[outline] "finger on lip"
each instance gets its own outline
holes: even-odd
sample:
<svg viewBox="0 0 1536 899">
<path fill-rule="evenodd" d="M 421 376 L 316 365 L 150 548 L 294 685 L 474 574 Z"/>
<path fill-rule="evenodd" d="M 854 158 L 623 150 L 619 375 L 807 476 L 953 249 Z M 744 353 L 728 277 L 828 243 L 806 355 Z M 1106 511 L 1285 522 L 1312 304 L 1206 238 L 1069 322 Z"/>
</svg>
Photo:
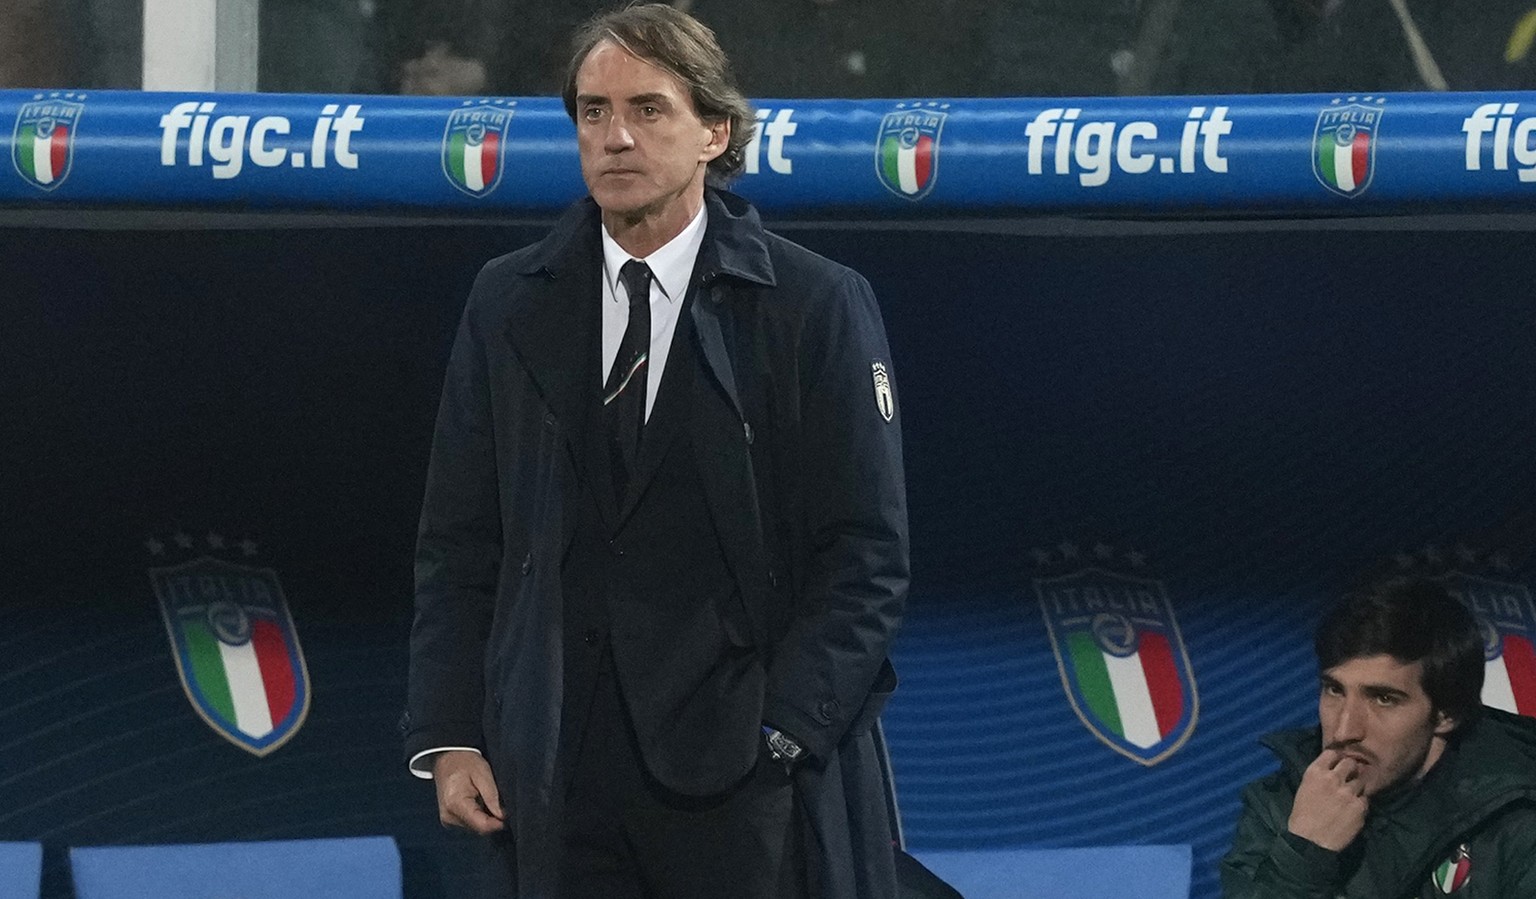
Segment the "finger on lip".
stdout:
<svg viewBox="0 0 1536 899">
<path fill-rule="evenodd" d="M 1370 763 L 1369 757 L 1358 749 L 1349 749 L 1330 747 L 1324 751 L 1324 756 L 1331 755 L 1330 767 L 1336 767 L 1344 761 L 1352 761 L 1358 764 L 1366 764 Z"/>
</svg>

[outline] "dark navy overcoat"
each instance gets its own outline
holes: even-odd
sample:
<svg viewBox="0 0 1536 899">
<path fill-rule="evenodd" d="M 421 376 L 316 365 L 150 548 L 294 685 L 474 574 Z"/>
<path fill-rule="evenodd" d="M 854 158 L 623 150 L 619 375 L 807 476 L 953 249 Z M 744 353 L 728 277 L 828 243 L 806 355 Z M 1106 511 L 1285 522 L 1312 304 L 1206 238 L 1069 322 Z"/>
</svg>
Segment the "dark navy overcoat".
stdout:
<svg viewBox="0 0 1536 899">
<path fill-rule="evenodd" d="M 706 194 L 708 222 L 689 307 L 699 365 L 688 421 L 711 514 L 739 593 L 720 618 L 755 648 L 762 688 L 762 718 L 797 737 L 812 755 L 795 777 L 814 894 L 825 899 L 887 899 L 895 894 L 888 812 L 871 729 L 896 680 L 887 657 L 908 594 L 909 556 L 898 395 L 881 316 L 869 285 L 859 274 L 764 230 L 755 209 L 737 196 L 711 189 Z M 556 786 L 562 687 L 562 559 L 573 534 L 581 461 L 574 423 L 582 420 L 583 379 L 599 378 L 600 361 L 589 357 L 577 323 L 597 314 L 601 267 L 600 212 L 590 198 L 569 209 L 544 240 L 486 264 L 471 292 L 452 351 L 436 427 L 419 534 L 406 729 L 406 755 L 439 746 L 473 746 L 486 752 L 507 810 L 519 897 L 555 897 L 561 795 Z"/>
</svg>

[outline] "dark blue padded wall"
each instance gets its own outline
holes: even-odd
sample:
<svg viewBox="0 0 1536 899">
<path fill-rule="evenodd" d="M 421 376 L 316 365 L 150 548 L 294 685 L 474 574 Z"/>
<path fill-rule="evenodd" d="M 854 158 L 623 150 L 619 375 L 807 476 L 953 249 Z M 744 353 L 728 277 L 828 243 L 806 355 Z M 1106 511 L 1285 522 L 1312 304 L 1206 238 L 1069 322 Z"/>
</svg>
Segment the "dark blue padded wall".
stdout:
<svg viewBox="0 0 1536 899">
<path fill-rule="evenodd" d="M 908 845 L 923 848 L 1193 843 L 1197 895 L 1209 897 L 1241 785 L 1270 766 L 1254 739 L 1267 729 L 1309 720 L 1313 676 L 1307 638 L 1320 603 L 1363 571 L 1383 565 L 1480 577 L 1519 593 L 1536 529 L 1528 451 L 1536 435 L 1536 375 L 1524 356 L 1536 314 L 1526 294 L 1536 271 L 1523 230 L 1459 230 L 1420 223 L 1393 230 L 1333 226 L 1105 228 L 1032 234 L 827 227 L 787 228 L 789 235 L 866 273 L 885 308 L 906 429 L 915 572 L 910 621 L 895 650 L 904 683 L 886 718 Z M 192 229 L 0 231 L 0 276 L 6 307 L 0 350 L 5 558 L 12 561 L 0 650 L 0 840 L 42 840 L 50 848 L 45 894 L 67 896 L 58 861 L 65 845 L 390 834 L 400 838 L 412 895 L 452 894 L 452 858 L 465 847 L 439 834 L 426 786 L 404 776 L 394 728 L 403 693 L 412 535 L 439 379 L 462 298 L 480 262 L 539 233 L 527 227 Z M 307 719 L 286 744 L 260 759 L 215 733 L 185 696 L 149 572 L 205 556 L 278 576 L 307 665 L 312 697 Z M 1140 590 L 1144 623 L 1171 645 L 1183 712 L 1144 752 L 1109 733 L 1082 693 L 1070 694 L 1063 618 L 1046 619 L 1064 584 Z"/>
<path fill-rule="evenodd" d="M 1467 576 L 1522 603 L 1509 628 L 1530 634 L 1532 612 L 1523 565 L 1536 534 L 1528 453 L 1536 429 L 1536 376 L 1524 359 L 1536 313 L 1521 282 L 1532 270 L 1525 233 L 1324 229 L 1240 230 L 1234 225 L 1189 233 L 1078 237 L 842 235 L 822 248 L 863 264 L 888 302 L 908 425 L 917 602 L 897 654 L 905 681 L 886 718 L 908 838 L 914 848 L 1191 842 L 1196 852 L 1195 895 L 1216 895 L 1215 866 L 1231 833 L 1240 785 L 1273 766 L 1254 739 L 1266 730 L 1313 721 L 1311 627 L 1323 602 L 1359 577 L 1386 569 Z M 1071 653 L 1056 651 L 1042 608 L 1060 596 L 1051 586 L 1074 576 L 1091 585 L 1137 584 L 1162 597 L 1177 623 L 1198 704 L 1149 766 L 1098 737 L 1063 685 Z"/>
<path fill-rule="evenodd" d="M 442 836 L 428 786 L 404 774 L 396 725 L 403 703 L 413 534 L 438 386 L 460 306 L 480 262 L 525 238 L 496 228 L 399 230 L 5 231 L 0 238 L 0 271 L 5 282 L 4 375 L 6 558 L 12 561 L 0 655 L 0 833 L 46 842 L 45 896 L 68 896 L 63 846 L 392 834 L 400 841 L 410 896 L 455 895 L 451 858 L 463 848 Z M 308 718 L 286 744 L 259 759 L 208 727 L 185 695 L 149 572 L 206 556 L 226 564 L 275 571 L 292 615 L 312 687 Z"/>
</svg>

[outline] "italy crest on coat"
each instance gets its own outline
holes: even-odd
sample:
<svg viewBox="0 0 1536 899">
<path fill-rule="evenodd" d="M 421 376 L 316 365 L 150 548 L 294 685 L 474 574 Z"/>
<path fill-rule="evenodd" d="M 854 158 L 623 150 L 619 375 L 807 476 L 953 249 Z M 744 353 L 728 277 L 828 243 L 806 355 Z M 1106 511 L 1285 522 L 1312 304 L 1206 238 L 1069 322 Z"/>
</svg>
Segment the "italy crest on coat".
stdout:
<svg viewBox="0 0 1536 899">
<path fill-rule="evenodd" d="M 886 366 L 881 360 L 874 360 L 872 364 L 875 400 L 878 411 L 886 422 L 892 421 L 895 410 L 895 402 L 891 387 L 890 377 Z"/>
<path fill-rule="evenodd" d="M 1468 845 L 1462 842 L 1453 854 L 1435 870 L 1434 883 L 1441 894 L 1450 895 L 1459 891 L 1470 882 L 1472 871 L 1472 866 Z"/>
</svg>

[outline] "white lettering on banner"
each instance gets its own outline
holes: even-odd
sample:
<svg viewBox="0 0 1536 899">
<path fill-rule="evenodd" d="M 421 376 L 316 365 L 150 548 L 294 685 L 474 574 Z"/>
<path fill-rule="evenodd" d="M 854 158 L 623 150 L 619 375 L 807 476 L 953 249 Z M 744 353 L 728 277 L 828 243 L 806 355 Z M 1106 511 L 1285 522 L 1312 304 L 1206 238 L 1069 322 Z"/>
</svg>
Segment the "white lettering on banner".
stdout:
<svg viewBox="0 0 1536 899">
<path fill-rule="evenodd" d="M 1516 122 L 1515 115 L 1519 107 L 1518 103 L 1489 103 L 1478 106 L 1473 113 L 1464 120 L 1462 130 L 1466 134 L 1465 151 L 1465 167 L 1467 171 L 1479 171 L 1482 165 L 1485 137 L 1492 133 L 1492 144 L 1490 150 L 1492 168 L 1497 171 L 1509 171 L 1511 154 L 1519 167 L 1517 173 L 1519 180 L 1528 183 L 1536 181 L 1536 116 L 1524 118 Z"/>
<path fill-rule="evenodd" d="M 1076 174 L 1082 187 L 1095 187 L 1106 184 L 1115 168 L 1127 174 L 1143 174 L 1156 169 L 1161 174 L 1187 174 L 1205 170 L 1216 173 L 1227 173 L 1227 159 L 1221 154 L 1220 139 L 1232 132 L 1232 122 L 1227 119 L 1228 106 L 1194 107 L 1190 109 L 1179 140 L 1178 156 L 1159 157 L 1146 147 L 1159 138 L 1156 122 L 1080 121 L 1082 108 L 1050 108 L 1039 113 L 1024 129 L 1028 141 L 1027 170 L 1030 175 L 1044 175 L 1047 162 L 1047 142 L 1053 143 L 1050 160 L 1056 175 Z"/>
<path fill-rule="evenodd" d="M 774 173 L 787 175 L 792 174 L 793 161 L 784 155 L 784 138 L 794 136 L 799 124 L 792 121 L 793 108 L 781 108 L 776 111 L 769 109 L 757 109 L 753 131 L 753 137 L 745 149 L 744 174 L 752 175 L 760 173 L 760 161 L 763 139 L 766 135 L 768 168 Z"/>
<path fill-rule="evenodd" d="M 189 101 L 175 105 L 161 119 L 161 166 L 177 166 L 183 131 L 186 135 L 186 164 L 195 167 L 203 166 L 205 154 L 212 162 L 211 171 L 215 179 L 230 179 L 240 175 L 246 158 L 258 167 L 273 168 L 287 163 L 294 168 L 325 168 L 329 158 L 342 168 L 356 170 L 359 166 L 359 156 L 350 147 L 351 136 L 364 128 L 365 119 L 360 116 L 361 105 L 328 104 L 323 107 L 309 136 L 308 146 L 284 147 L 278 137 L 293 134 L 293 123 L 284 116 L 266 116 L 253 121 L 250 115 L 225 115 L 213 117 L 218 102 Z"/>
</svg>

